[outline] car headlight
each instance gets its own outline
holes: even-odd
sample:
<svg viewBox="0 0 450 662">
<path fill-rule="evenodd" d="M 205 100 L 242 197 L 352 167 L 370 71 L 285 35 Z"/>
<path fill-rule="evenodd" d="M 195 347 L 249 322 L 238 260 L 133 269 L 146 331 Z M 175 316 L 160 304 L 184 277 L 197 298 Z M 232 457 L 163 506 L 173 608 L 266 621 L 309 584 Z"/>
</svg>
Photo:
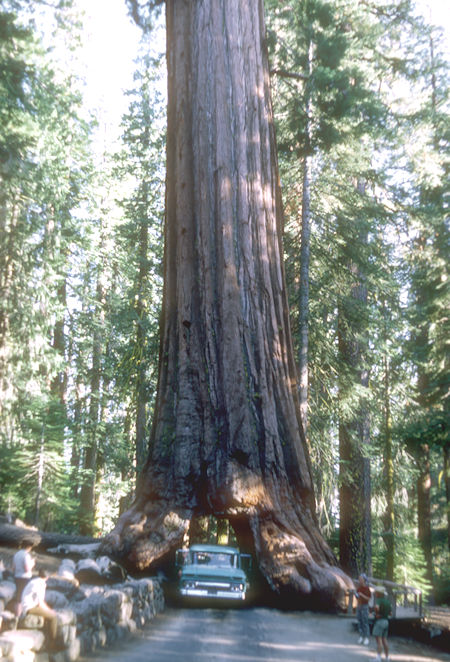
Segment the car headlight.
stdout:
<svg viewBox="0 0 450 662">
<path fill-rule="evenodd" d="M 196 584 L 194 581 L 188 580 L 184 580 L 182 583 L 183 588 L 189 589 L 194 588 L 195 588 Z"/>
</svg>

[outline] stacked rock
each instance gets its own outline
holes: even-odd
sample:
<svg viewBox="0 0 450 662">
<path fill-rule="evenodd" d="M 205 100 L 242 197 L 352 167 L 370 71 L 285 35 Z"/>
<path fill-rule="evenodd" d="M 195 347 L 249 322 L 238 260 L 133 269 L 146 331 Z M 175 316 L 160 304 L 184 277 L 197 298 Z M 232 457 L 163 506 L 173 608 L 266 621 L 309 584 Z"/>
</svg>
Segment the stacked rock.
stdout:
<svg viewBox="0 0 450 662">
<path fill-rule="evenodd" d="M 59 569 L 58 574 L 49 578 L 47 583 L 46 602 L 58 613 L 58 628 L 56 641 L 52 642 L 50 651 L 43 632 L 44 622 L 41 616 L 27 615 L 17 623 L 13 613 L 8 610 L 8 603 L 14 598 L 15 586 L 13 582 L 4 580 L 0 582 L 0 662 L 73 662 L 84 654 L 92 652 L 99 648 L 110 646 L 145 626 L 155 615 L 164 609 L 164 596 L 159 579 L 133 579 L 127 576 L 117 583 L 120 571 L 102 557 L 99 563 L 88 558 L 76 563 L 65 558 Z"/>
</svg>

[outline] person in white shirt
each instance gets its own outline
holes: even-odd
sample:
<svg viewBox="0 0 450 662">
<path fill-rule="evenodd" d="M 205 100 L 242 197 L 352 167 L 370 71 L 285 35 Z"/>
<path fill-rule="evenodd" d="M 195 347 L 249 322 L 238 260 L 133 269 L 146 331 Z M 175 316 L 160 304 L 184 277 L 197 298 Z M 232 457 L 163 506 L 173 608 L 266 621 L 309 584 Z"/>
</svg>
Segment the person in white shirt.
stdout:
<svg viewBox="0 0 450 662">
<path fill-rule="evenodd" d="M 20 617 L 20 607 L 22 594 L 25 587 L 32 577 L 32 571 L 36 562 L 30 553 L 34 543 L 28 540 L 24 540 L 21 544 L 21 548 L 14 555 L 12 563 L 12 568 L 16 586 L 15 605 L 15 615 Z"/>
<path fill-rule="evenodd" d="M 48 575 L 46 571 L 41 569 L 38 577 L 30 580 L 23 591 L 21 600 L 22 616 L 29 614 L 43 616 L 49 625 L 49 633 L 51 641 L 54 642 L 57 632 L 57 624 L 58 626 L 57 614 L 45 601 L 46 586 Z"/>
</svg>

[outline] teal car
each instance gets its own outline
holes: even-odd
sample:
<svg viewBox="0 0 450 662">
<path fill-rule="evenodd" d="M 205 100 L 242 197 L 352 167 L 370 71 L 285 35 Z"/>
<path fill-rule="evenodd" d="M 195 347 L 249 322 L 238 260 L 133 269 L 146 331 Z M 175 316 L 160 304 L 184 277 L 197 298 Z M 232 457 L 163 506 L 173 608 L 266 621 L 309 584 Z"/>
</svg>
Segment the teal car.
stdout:
<svg viewBox="0 0 450 662">
<path fill-rule="evenodd" d="M 248 590 L 248 579 L 242 565 L 248 565 L 249 555 L 242 555 L 237 548 L 220 545 L 195 544 L 188 549 L 178 550 L 176 558 L 179 580 L 179 595 L 184 598 L 193 598 L 244 601 Z"/>
</svg>

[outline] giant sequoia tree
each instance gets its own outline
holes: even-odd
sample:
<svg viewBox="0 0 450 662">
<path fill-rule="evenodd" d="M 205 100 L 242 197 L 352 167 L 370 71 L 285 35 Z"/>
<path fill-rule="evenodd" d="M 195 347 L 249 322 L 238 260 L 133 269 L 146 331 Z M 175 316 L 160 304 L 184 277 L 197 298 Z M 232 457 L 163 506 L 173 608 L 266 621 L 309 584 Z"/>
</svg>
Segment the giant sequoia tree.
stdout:
<svg viewBox="0 0 450 662">
<path fill-rule="evenodd" d="M 143 569 L 154 564 L 181 543 L 192 519 L 207 514 L 230 520 L 241 546 L 255 554 L 261 571 L 271 589 L 280 594 L 303 597 L 310 603 L 337 604 L 347 581 L 318 531 L 308 452 L 300 420 L 284 278 L 281 233 L 282 219 L 264 37 L 263 0 L 247 3 L 236 0 L 167 0 L 168 76 L 168 123 L 164 293 L 158 392 L 148 460 L 134 504 L 119 520 L 108 540 L 109 549 L 130 567 Z"/>
</svg>

